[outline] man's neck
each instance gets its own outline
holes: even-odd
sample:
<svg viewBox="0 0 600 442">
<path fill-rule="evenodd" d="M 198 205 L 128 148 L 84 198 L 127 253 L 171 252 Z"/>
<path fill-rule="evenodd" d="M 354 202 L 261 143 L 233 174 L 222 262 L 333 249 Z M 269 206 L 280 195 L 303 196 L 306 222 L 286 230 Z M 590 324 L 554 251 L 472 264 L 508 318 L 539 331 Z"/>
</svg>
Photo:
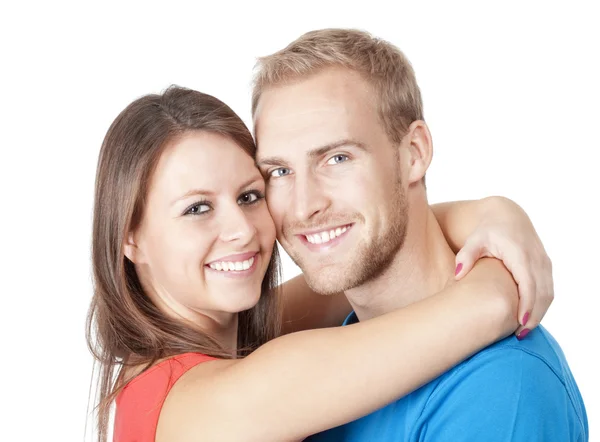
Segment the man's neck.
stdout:
<svg viewBox="0 0 600 442">
<path fill-rule="evenodd" d="M 346 295 L 359 320 L 366 320 L 393 311 L 430 296 L 440 291 L 448 285 L 453 283 L 455 256 L 449 246 L 431 209 L 427 206 L 415 213 L 411 213 L 404 243 L 389 266 L 380 276 L 353 289 L 346 291 Z"/>
</svg>

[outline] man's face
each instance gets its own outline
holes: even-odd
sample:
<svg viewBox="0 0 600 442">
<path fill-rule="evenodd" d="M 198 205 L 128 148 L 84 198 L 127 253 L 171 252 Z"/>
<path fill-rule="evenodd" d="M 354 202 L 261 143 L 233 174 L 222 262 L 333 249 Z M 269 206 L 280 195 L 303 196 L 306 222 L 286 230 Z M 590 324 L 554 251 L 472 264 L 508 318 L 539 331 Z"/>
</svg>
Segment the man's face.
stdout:
<svg viewBox="0 0 600 442">
<path fill-rule="evenodd" d="M 258 145 L 257 163 L 267 180 L 267 201 L 277 229 L 278 240 L 303 272 L 309 284 L 315 291 L 326 294 L 337 293 L 360 285 L 383 272 L 401 247 L 406 233 L 407 217 L 406 191 L 401 178 L 398 147 L 389 140 L 378 118 L 374 91 L 357 73 L 339 69 L 329 69 L 299 82 L 266 90 L 261 97 L 255 120 Z"/>
</svg>

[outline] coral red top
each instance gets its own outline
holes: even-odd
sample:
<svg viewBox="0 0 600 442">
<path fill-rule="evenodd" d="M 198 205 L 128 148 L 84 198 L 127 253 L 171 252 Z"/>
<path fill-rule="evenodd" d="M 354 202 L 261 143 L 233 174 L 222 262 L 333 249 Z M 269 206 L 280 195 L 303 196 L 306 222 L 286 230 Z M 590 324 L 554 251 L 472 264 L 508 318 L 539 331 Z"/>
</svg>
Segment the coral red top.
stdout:
<svg viewBox="0 0 600 442">
<path fill-rule="evenodd" d="M 116 398 L 116 411 L 113 436 L 113 442 L 154 442 L 160 412 L 168 393 L 178 379 L 190 369 L 203 362 L 216 359 L 199 353 L 185 353 L 162 361 L 136 377 L 125 386 Z"/>
</svg>

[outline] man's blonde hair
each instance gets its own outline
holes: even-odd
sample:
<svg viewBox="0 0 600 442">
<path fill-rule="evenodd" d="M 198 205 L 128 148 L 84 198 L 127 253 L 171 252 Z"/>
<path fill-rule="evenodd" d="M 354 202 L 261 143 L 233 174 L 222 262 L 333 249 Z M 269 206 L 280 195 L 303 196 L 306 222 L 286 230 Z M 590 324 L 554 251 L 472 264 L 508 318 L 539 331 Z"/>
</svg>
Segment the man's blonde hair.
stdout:
<svg viewBox="0 0 600 442">
<path fill-rule="evenodd" d="M 376 38 L 366 32 L 350 29 L 324 29 L 309 32 L 303 35 L 283 49 L 271 55 L 259 58 L 256 67 L 252 99 L 252 114 L 254 118 L 261 95 L 265 89 L 310 76 L 327 68 L 339 66 L 357 72 L 372 85 L 377 96 L 379 117 L 387 134 L 392 142 L 399 143 L 413 121 L 423 120 L 423 109 L 421 95 L 411 64 L 399 49 L 385 40 Z"/>
</svg>

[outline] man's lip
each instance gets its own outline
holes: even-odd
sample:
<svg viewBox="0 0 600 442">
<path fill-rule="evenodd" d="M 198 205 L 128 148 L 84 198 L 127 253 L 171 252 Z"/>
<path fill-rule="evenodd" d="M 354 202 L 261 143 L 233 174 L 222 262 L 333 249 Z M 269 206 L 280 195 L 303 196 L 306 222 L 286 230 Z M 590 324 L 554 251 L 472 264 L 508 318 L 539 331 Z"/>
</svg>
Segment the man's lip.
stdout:
<svg viewBox="0 0 600 442">
<path fill-rule="evenodd" d="M 296 235 L 300 236 L 301 235 L 305 236 L 323 232 L 328 232 L 335 229 L 340 228 L 346 227 L 349 228 L 354 224 L 352 223 L 348 223 L 350 224 L 344 224 L 338 225 L 331 227 L 326 227 L 310 231 L 297 233 Z"/>
<path fill-rule="evenodd" d="M 325 251 L 337 246 L 341 242 L 345 239 L 351 230 L 352 230 L 353 224 L 343 225 L 348 228 L 342 234 L 327 242 L 318 244 L 316 243 L 310 243 L 304 234 L 297 235 L 300 242 L 312 252 L 320 252 Z"/>
<path fill-rule="evenodd" d="M 239 262 L 247 260 L 257 255 L 259 251 L 252 251 L 236 254 L 228 255 L 224 257 L 219 258 L 206 263 L 207 266 L 213 263 L 222 262 Z"/>
</svg>

